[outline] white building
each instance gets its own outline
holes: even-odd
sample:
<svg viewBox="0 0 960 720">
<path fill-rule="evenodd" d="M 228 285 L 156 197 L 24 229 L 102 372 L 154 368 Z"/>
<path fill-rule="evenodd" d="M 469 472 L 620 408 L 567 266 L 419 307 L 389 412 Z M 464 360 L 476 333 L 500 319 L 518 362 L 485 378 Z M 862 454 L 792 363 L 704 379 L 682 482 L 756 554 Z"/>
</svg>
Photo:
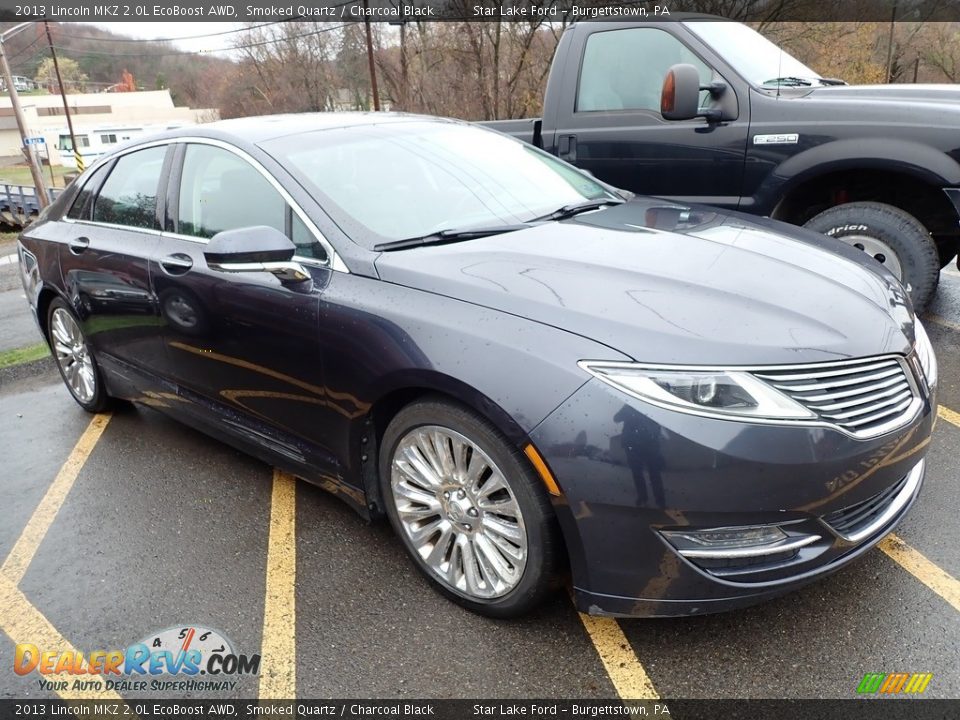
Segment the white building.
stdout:
<svg viewBox="0 0 960 720">
<path fill-rule="evenodd" d="M 99 139 L 102 130 L 114 128 L 134 131 L 140 129 L 135 135 L 143 134 L 144 130 L 161 130 L 165 127 L 188 125 L 219 120 L 219 111 L 215 109 L 198 109 L 175 106 L 168 90 L 139 92 L 68 94 L 67 99 L 76 136 L 89 135 L 96 131 Z M 66 147 L 59 138 L 67 126 L 61 95 L 29 95 L 20 97 L 30 137 L 44 137 L 45 142 L 39 150 L 41 157 L 48 153 L 53 165 L 63 164 L 59 147 Z M 4 95 L 0 100 L 0 157 L 22 159 L 21 140 L 9 97 Z M 78 136 L 78 144 L 82 146 L 83 142 Z"/>
</svg>

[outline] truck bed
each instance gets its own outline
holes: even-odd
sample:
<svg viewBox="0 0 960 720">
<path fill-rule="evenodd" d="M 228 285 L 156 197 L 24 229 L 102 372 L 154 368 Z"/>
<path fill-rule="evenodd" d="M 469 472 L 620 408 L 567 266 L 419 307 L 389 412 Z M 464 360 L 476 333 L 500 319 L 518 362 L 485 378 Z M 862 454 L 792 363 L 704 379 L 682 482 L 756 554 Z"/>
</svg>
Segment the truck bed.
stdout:
<svg viewBox="0 0 960 720">
<path fill-rule="evenodd" d="M 525 142 L 540 146 L 540 140 L 541 118 L 527 118 L 523 119 L 519 119 L 488 121 L 477 122 L 477 124 L 517 138 Z"/>
</svg>

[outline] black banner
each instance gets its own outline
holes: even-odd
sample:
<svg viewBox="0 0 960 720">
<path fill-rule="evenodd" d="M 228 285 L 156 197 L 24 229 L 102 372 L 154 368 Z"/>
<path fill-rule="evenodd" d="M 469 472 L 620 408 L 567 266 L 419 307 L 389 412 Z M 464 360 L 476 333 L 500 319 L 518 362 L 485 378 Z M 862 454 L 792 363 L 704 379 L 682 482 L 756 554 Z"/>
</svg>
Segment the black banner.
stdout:
<svg viewBox="0 0 960 720">
<path fill-rule="evenodd" d="M 394 23 L 433 21 L 534 21 L 569 22 L 592 19 L 617 20 L 681 20 L 683 14 L 704 14 L 741 21 L 884 21 L 909 22 L 960 21 L 960 0 L 846 0 L 840 3 L 827 3 L 822 0 L 366 0 L 233 0 L 226 2 L 211 0 L 123 0 L 119 2 L 92 0 L 39 0 L 35 2 L 0 0 L 0 19 L 7 21 L 92 21 L 96 22 L 155 21 L 212 21 L 265 22 L 292 19 L 328 22 L 372 21 Z"/>
<path fill-rule="evenodd" d="M 575 718 L 579 720 L 601 718 L 672 718 L 676 720 L 901 720 L 953 720 L 960 715 L 960 700 L 923 700 L 916 698 L 840 700 L 550 700 L 294 700 L 287 701 L 223 700 L 48 701 L 40 700 L 0 700 L 0 720 L 51 720 L 55 718 L 149 718 L 153 720 L 182 720 L 186 718 L 205 718 L 209 720 L 254 720 L 258 718 L 315 718 L 332 717 L 355 718 L 439 718 L 446 720 L 524 718 Z"/>
</svg>

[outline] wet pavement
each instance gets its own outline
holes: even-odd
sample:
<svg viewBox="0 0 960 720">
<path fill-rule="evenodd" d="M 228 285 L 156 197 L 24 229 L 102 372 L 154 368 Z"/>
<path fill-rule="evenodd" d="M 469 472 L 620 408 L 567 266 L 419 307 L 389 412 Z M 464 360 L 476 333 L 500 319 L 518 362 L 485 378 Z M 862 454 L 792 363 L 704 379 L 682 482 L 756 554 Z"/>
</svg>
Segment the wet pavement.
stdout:
<svg viewBox="0 0 960 720">
<path fill-rule="evenodd" d="M 434 593 L 414 570 L 387 524 L 368 525 L 332 495 L 298 482 L 290 509 L 295 525 L 294 561 L 272 583 L 293 585 L 288 631 L 270 661 L 302 697 L 506 697 L 557 698 L 616 697 L 632 668 L 642 669 L 661 697 L 851 698 L 867 672 L 933 673 L 926 697 L 960 698 L 960 617 L 959 609 L 878 548 L 843 570 L 808 587 L 758 607 L 729 614 L 669 620 L 610 620 L 614 633 L 605 639 L 589 631 L 563 591 L 530 617 L 512 622 L 486 620 L 465 612 Z M 94 444 L 44 532 L 17 586 L 28 604 L 73 647 L 86 651 L 123 648 L 142 639 L 159 639 L 165 628 L 220 631 L 238 654 L 255 655 L 284 623 L 268 600 L 273 469 L 145 407 L 118 410 Z M 0 387 L 0 559 L 5 558 L 37 521 L 36 512 L 90 423 L 52 373 Z M 931 447 L 925 489 L 896 534 L 951 578 L 960 578 L 960 458 L 960 414 L 939 419 Z M 926 322 L 940 361 L 940 403 L 960 413 L 960 273 L 947 271 Z M 10 628 L 30 634 L 16 608 L 0 609 L 0 697 L 56 698 L 55 692 L 40 687 L 36 672 L 20 678 L 12 672 L 15 645 Z M 192 693 L 199 697 L 257 697 L 258 677 L 247 674 L 228 690 Z M 624 664 L 617 679 L 601 659 L 611 639 L 636 665 Z M 166 693 L 121 691 L 125 698 Z"/>
</svg>

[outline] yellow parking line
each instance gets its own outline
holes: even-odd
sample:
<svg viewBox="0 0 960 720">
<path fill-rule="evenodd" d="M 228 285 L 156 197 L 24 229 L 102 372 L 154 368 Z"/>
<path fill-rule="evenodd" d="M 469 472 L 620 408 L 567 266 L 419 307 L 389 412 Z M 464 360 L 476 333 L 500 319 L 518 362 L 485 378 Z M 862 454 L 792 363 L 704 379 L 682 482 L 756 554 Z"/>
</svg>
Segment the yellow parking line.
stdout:
<svg viewBox="0 0 960 720">
<path fill-rule="evenodd" d="M 930 322 L 953 330 L 960 331 L 960 323 L 953 322 L 933 313 L 926 313 L 922 319 L 926 322 Z"/>
<path fill-rule="evenodd" d="M 76 653 L 77 651 L 31 603 L 9 578 L 0 575 L 0 606 L 4 610 L 0 620 L 0 626 L 15 644 L 34 644 L 39 649 L 61 652 Z M 55 691 L 63 700 L 122 700 L 120 696 L 112 690 L 72 689 L 76 679 L 65 673 L 60 675 L 49 675 L 48 680 L 67 680 L 66 689 Z M 99 678 L 83 677 L 79 680 Z"/>
<path fill-rule="evenodd" d="M 15 586 L 20 582 L 78 475 L 110 420 L 111 414 L 100 414 L 93 417 L 28 522 L 10 553 L 0 568 L 0 573 L 4 576 Z"/>
<path fill-rule="evenodd" d="M 938 414 L 940 418 L 960 428 L 960 413 L 957 412 L 943 406 L 939 406 L 938 410 Z"/>
<path fill-rule="evenodd" d="M 659 699 L 659 695 L 641 663 L 632 648 L 617 621 L 613 618 L 593 616 L 579 613 L 582 622 L 617 692 L 621 699 Z"/>
<path fill-rule="evenodd" d="M 960 611 L 960 582 L 928 559 L 922 554 L 910 546 L 895 534 L 890 534 L 878 546 L 882 551 L 957 610 Z"/>
<path fill-rule="evenodd" d="M 295 504 L 296 482 L 293 476 L 278 470 L 274 470 L 267 561 L 266 590 L 261 648 L 261 673 L 259 685 L 259 699 L 288 699 L 296 697 L 295 588 L 296 569 L 295 534 Z"/>
</svg>

